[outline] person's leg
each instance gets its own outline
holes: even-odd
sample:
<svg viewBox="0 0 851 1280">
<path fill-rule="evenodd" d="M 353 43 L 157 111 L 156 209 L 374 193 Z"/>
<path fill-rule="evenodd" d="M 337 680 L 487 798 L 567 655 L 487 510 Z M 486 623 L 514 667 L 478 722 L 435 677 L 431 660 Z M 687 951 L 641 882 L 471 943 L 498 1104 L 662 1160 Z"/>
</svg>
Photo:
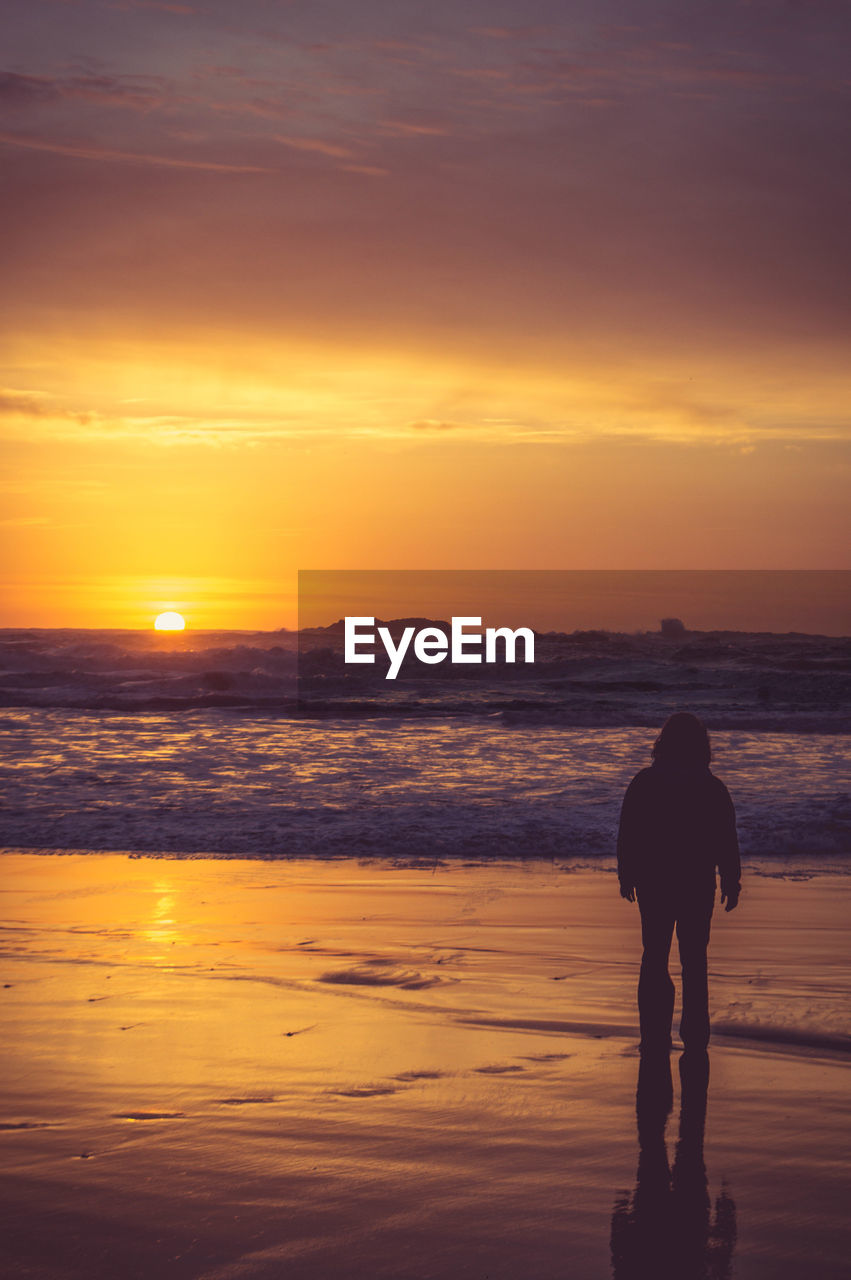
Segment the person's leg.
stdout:
<svg viewBox="0 0 851 1280">
<path fill-rule="evenodd" d="M 671 1028 L 674 1004 L 674 986 L 668 972 L 668 962 L 676 915 L 671 905 L 653 895 L 641 894 L 639 899 L 642 927 L 643 953 L 638 988 L 638 1000 L 642 1050 L 669 1050 L 671 1042 Z"/>
<path fill-rule="evenodd" d="M 679 912 L 676 926 L 682 972 L 682 1012 L 680 1024 L 680 1036 L 686 1050 L 703 1051 L 708 1044 L 710 1033 L 708 995 L 707 954 L 710 932 L 713 903 L 712 899 L 689 904 Z"/>
</svg>

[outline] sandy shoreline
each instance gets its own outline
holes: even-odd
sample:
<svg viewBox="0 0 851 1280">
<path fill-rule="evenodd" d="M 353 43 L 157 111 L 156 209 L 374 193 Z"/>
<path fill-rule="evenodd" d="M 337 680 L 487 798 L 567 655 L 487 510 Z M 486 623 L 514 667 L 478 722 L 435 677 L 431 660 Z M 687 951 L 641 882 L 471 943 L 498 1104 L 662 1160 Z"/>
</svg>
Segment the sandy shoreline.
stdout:
<svg viewBox="0 0 851 1280">
<path fill-rule="evenodd" d="M 849 966 L 845 938 L 851 882 L 822 875 L 806 882 L 750 877 L 739 913 L 716 915 L 711 953 L 714 1037 L 703 1159 L 689 1138 L 692 1166 L 674 1160 L 681 1092 L 674 1059 L 673 1108 L 667 1131 L 674 1190 L 659 1191 L 661 1116 L 644 1123 L 643 1182 L 636 1197 L 636 1038 L 637 914 L 618 899 L 611 876 L 536 863 L 403 869 L 374 863 L 274 863 L 9 854 L 0 861 L 5 919 L 2 974 L 7 1060 L 0 1118 L 4 1163 L 3 1224 L 14 1276 L 305 1277 L 608 1276 L 630 1276 L 652 1221 L 657 1238 L 690 1204 L 694 1225 L 677 1264 L 682 1275 L 793 1276 L 805 1265 L 825 1278 L 844 1274 L 848 1246 L 840 1149 L 847 1076 Z"/>
</svg>

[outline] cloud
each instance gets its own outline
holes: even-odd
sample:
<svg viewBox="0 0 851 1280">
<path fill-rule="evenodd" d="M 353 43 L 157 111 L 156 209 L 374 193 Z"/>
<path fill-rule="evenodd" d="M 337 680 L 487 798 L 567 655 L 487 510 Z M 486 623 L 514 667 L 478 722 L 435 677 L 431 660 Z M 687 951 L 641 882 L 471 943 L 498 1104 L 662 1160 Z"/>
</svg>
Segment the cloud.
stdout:
<svg viewBox="0 0 851 1280">
<path fill-rule="evenodd" d="M 284 135 L 275 135 L 274 140 L 283 145 L 301 151 L 318 153 L 332 158 L 345 159 L 354 158 L 357 153 L 347 146 L 337 143 L 329 142 L 319 138 L 303 137 L 295 137 Z"/>
<path fill-rule="evenodd" d="M 126 163 L 234 174 L 258 174 L 275 172 L 270 168 L 253 165 L 243 165 L 113 149 L 90 143 L 74 143 L 0 131 L 0 142 L 10 146 L 89 160 Z"/>
<path fill-rule="evenodd" d="M 439 137 L 448 136 L 450 130 L 445 127 L 408 121 L 388 119 L 380 122 L 382 129 L 391 135 L 403 137 L 412 136 Z"/>
<path fill-rule="evenodd" d="M 46 416 L 55 411 L 45 403 L 45 397 L 44 393 L 6 388 L 0 388 L 0 415 L 19 415 L 37 417 Z"/>
<path fill-rule="evenodd" d="M 380 166 L 357 164 L 346 164 L 339 167 L 347 172 L 362 174 L 369 176 L 381 177 L 389 175 L 389 170 Z"/>
<path fill-rule="evenodd" d="M 448 431 L 465 430 L 471 424 L 464 424 L 456 422 L 426 419 L 411 422 L 408 424 L 411 429 L 422 431 L 437 431 L 441 432 Z"/>
<path fill-rule="evenodd" d="M 145 111 L 162 106 L 166 100 L 163 84 L 158 78 L 130 77 L 118 77 L 103 75 L 84 75 L 56 81 L 55 86 L 58 94 L 63 97 Z"/>
<path fill-rule="evenodd" d="M 516 26 L 492 26 L 471 28 L 471 32 L 476 35 L 482 35 L 489 38 L 507 40 L 522 40 L 546 38 L 552 35 L 556 28 L 546 25 L 518 25 Z"/>
<path fill-rule="evenodd" d="M 96 421 L 97 415 L 90 411 L 74 411 L 53 402 L 54 398 L 48 394 L 8 388 L 0 388 L 0 417 L 25 418 L 74 424 L 75 427 L 88 426 Z"/>
<path fill-rule="evenodd" d="M 60 95 L 54 80 L 48 77 L 32 75 L 24 75 L 9 71 L 0 71 L 0 105 L 15 109 L 58 99 Z"/>
<path fill-rule="evenodd" d="M 502 82 L 512 80 L 512 70 L 504 67 L 456 67 L 451 69 L 453 74 L 462 77 L 490 82 L 495 81 Z"/>
<path fill-rule="evenodd" d="M 198 14 L 199 10 L 195 7 L 178 3 L 170 3 L 165 0 L 119 0 L 119 2 L 108 4 L 107 7 L 120 11 L 143 10 L 156 11 L 181 16 L 192 16 Z"/>
<path fill-rule="evenodd" d="M 158 77 L 83 74 L 67 77 L 55 77 L 40 75 L 25 75 L 10 71 L 0 71 L 0 104 L 13 109 L 24 108 L 65 100 L 80 100 L 101 105 L 116 106 L 141 111 L 147 111 L 163 105 L 167 97 L 163 81 Z"/>
</svg>

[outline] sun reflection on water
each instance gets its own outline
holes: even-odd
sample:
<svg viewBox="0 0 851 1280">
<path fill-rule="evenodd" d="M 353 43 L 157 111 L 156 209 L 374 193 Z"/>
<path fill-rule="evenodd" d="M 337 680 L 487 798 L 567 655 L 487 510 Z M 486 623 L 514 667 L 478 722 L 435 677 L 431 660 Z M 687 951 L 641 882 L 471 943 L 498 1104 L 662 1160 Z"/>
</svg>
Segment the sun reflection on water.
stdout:
<svg viewBox="0 0 851 1280">
<path fill-rule="evenodd" d="M 141 931 L 141 936 L 148 942 L 153 944 L 159 949 L 157 954 L 151 956 L 151 960 L 157 963 L 174 959 L 170 950 L 185 939 L 178 928 L 174 911 L 176 900 L 176 895 L 170 882 L 161 879 L 153 885 L 153 891 L 156 895 L 150 925 Z"/>
</svg>

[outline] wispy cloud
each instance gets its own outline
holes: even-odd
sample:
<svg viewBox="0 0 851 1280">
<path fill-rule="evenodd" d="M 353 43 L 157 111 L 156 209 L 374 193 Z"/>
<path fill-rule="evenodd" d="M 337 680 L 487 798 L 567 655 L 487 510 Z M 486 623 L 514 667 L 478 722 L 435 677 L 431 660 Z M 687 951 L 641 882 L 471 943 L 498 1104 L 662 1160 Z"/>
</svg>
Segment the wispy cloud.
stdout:
<svg viewBox="0 0 851 1280">
<path fill-rule="evenodd" d="M 422 419 L 411 422 L 409 426 L 411 429 L 419 431 L 435 431 L 440 432 L 465 430 L 470 425 L 457 422 L 428 419 Z"/>
<path fill-rule="evenodd" d="M 113 3 L 107 3 L 106 7 L 122 12 L 137 10 L 146 10 L 181 16 L 192 16 L 198 14 L 199 10 L 197 7 L 179 3 L 173 3 L 168 0 L 113 0 Z"/>
<path fill-rule="evenodd" d="M 41 137 L 0 131 L 0 143 L 19 148 L 56 154 L 86 160 L 122 163 L 233 174 L 259 174 L 275 172 L 270 167 L 241 164 L 114 149 L 93 143 L 68 142 Z"/>
<path fill-rule="evenodd" d="M 67 428 L 73 428 L 75 432 L 81 428 L 90 426 L 97 421 L 97 414 L 89 410 L 79 411 L 69 409 L 58 402 L 57 398 L 38 392 L 0 387 L 0 417 L 36 420 L 41 420 L 46 426 L 51 423 L 58 423 Z"/>
<path fill-rule="evenodd" d="M 302 137 L 277 134 L 273 136 L 275 141 L 287 147 L 300 151 L 316 153 L 333 158 L 346 159 L 354 158 L 357 154 L 351 147 L 313 137 Z"/>
<path fill-rule="evenodd" d="M 79 74 L 71 76 L 26 75 L 10 71 L 0 71 L 0 104 L 12 109 L 37 106 L 41 104 L 75 99 L 101 105 L 122 107 L 134 110 L 147 111 L 162 105 L 167 99 L 164 83 L 159 77 L 119 76 L 100 74 Z"/>
<path fill-rule="evenodd" d="M 44 393 L 6 388 L 0 388 L 0 414 L 10 414 L 30 416 L 44 416 L 49 410 L 48 404 L 45 398 Z"/>
<path fill-rule="evenodd" d="M 57 99 L 59 95 L 53 78 L 42 76 L 21 74 L 3 70 L 0 74 L 0 105 L 8 109 L 24 108 Z"/>
<path fill-rule="evenodd" d="M 49 517 L 45 516 L 32 515 L 26 516 L 6 518 L 0 519 L 0 527 L 5 528 L 30 528 L 47 526 L 52 523 Z"/>
<path fill-rule="evenodd" d="M 379 122 L 381 128 L 389 134 L 401 137 L 445 137 L 451 132 L 447 127 L 440 125 L 392 119 L 388 119 Z"/>
</svg>

